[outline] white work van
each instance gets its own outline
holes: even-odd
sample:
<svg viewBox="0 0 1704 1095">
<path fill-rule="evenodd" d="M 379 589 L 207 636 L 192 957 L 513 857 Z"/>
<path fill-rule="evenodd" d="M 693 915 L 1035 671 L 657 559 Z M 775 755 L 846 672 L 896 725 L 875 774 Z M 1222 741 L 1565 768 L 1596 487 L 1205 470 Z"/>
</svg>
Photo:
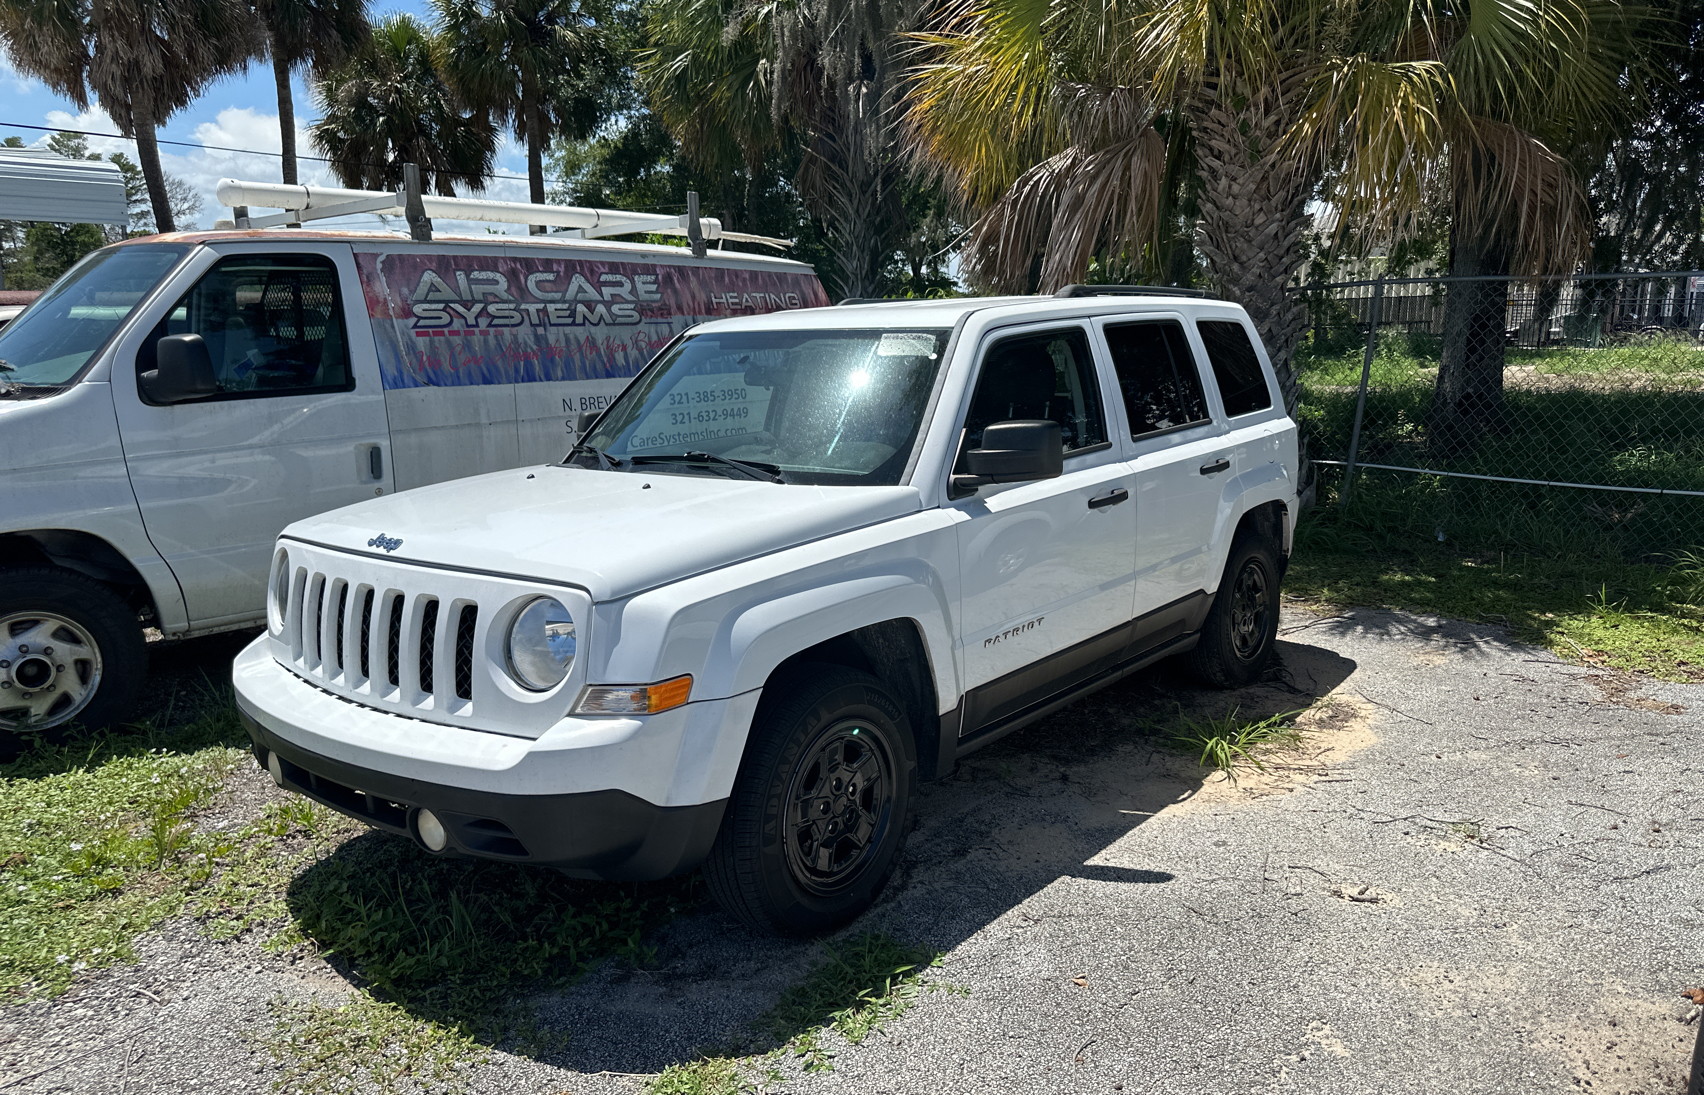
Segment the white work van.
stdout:
<svg viewBox="0 0 1704 1095">
<path fill-rule="evenodd" d="M 1145 665 L 1176 655 L 1208 682 L 1231 687 L 1258 679 L 1271 657 L 1297 502 L 1297 433 L 1252 323 L 1240 306 L 1171 291 L 1079 286 L 1062 296 L 875 303 L 725 320 L 698 326 L 646 368 L 563 460 L 422 488 L 310 518 L 285 528 L 274 553 L 267 629 L 234 662 L 235 695 L 260 761 L 280 784 L 442 854 L 478 856 L 604 878 L 656 878 L 704 865 L 713 896 L 757 929 L 806 932 L 832 928 L 869 905 L 895 863 L 916 779 L 946 775 L 959 757 Z"/>
<path fill-rule="evenodd" d="M 261 624 L 273 542 L 283 526 L 312 514 L 447 479 L 559 459 L 572 444 L 578 415 L 603 408 L 660 349 L 702 319 L 826 304 L 823 288 L 808 265 L 760 255 L 547 236 L 438 237 L 425 243 L 403 234 L 278 229 L 167 234 L 111 245 L 88 255 L 0 333 L 0 740 L 0 750 L 74 721 L 97 726 L 124 715 L 145 667 L 144 626 L 178 637 Z"/>
</svg>

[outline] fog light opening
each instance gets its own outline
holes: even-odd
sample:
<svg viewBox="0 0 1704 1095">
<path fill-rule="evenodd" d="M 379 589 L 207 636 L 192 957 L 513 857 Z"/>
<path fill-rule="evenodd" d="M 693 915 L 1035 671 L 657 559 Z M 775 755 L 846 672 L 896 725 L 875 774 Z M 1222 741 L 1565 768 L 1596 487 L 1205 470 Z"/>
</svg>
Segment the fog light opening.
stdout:
<svg viewBox="0 0 1704 1095">
<path fill-rule="evenodd" d="M 266 767 L 276 785 L 280 787 L 284 786 L 285 781 L 281 762 L 276 752 L 269 751 L 267 755 Z"/>
<path fill-rule="evenodd" d="M 447 832 L 443 824 L 430 810 L 420 809 L 416 816 L 416 830 L 423 844 L 432 852 L 441 852 L 447 847 L 448 839 Z"/>
</svg>

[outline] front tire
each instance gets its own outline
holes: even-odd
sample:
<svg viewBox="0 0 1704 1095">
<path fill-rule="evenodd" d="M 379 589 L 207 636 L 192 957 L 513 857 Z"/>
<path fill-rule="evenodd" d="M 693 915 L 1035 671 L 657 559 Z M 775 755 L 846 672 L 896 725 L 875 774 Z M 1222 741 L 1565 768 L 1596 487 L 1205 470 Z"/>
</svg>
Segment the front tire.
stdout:
<svg viewBox="0 0 1704 1095">
<path fill-rule="evenodd" d="M 756 931 L 801 935 L 818 934 L 845 924 L 869 907 L 891 874 L 903 839 L 916 776 L 915 749 L 903 710 L 874 676 L 841 666 L 810 664 L 768 686 L 720 830 L 704 868 L 710 891 L 724 909 Z"/>
<path fill-rule="evenodd" d="M 108 588 L 79 574 L 49 566 L 0 570 L 0 757 L 16 755 L 37 739 L 59 741 L 73 724 L 101 728 L 128 715 L 146 668 L 147 655 L 137 616 Z"/>
<path fill-rule="evenodd" d="M 1258 680 L 1272 656 L 1278 628 L 1280 574 L 1272 544 L 1260 538 L 1246 534 L 1234 540 L 1223 576 L 1198 642 L 1190 656 L 1192 670 L 1204 683 L 1217 688 L 1237 688 Z"/>
</svg>

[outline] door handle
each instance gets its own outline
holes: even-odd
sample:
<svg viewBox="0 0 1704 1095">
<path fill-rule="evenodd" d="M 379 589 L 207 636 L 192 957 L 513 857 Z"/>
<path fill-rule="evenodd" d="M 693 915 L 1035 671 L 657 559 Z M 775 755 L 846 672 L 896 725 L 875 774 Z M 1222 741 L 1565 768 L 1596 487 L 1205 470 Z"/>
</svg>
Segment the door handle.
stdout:
<svg viewBox="0 0 1704 1095">
<path fill-rule="evenodd" d="M 1097 509 L 1118 504 L 1128 499 L 1129 493 L 1127 489 L 1121 487 L 1115 489 L 1107 494 L 1088 500 L 1088 508 Z"/>
<path fill-rule="evenodd" d="M 1230 461 L 1225 458 L 1220 458 L 1207 464 L 1202 465 L 1199 470 L 1200 474 L 1205 475 L 1210 475 L 1227 470 L 1230 466 Z"/>
<path fill-rule="evenodd" d="M 375 481 L 383 479 L 383 467 L 382 446 L 375 444 L 369 451 L 369 469 L 371 476 Z"/>
</svg>

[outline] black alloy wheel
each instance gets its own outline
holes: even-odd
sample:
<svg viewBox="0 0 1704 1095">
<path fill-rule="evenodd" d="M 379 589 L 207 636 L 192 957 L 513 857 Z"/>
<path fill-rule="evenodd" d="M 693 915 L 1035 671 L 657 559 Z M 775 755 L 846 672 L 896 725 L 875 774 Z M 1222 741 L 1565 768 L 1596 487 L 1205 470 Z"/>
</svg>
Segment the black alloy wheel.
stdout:
<svg viewBox="0 0 1704 1095">
<path fill-rule="evenodd" d="M 903 708 L 876 677 L 844 666 L 809 663 L 768 681 L 715 843 L 704 866 L 710 891 L 724 909 L 756 931 L 800 935 L 828 932 L 854 918 L 871 905 L 893 871 L 903 839 L 916 776 L 915 746 Z"/>
<path fill-rule="evenodd" d="M 1201 630 L 1197 646 L 1188 654 L 1194 674 L 1209 686 L 1233 689 L 1255 682 L 1265 670 L 1277 641 L 1279 576 L 1275 545 L 1259 537 L 1245 533 L 1233 541 L 1223 578 Z"/>
</svg>

